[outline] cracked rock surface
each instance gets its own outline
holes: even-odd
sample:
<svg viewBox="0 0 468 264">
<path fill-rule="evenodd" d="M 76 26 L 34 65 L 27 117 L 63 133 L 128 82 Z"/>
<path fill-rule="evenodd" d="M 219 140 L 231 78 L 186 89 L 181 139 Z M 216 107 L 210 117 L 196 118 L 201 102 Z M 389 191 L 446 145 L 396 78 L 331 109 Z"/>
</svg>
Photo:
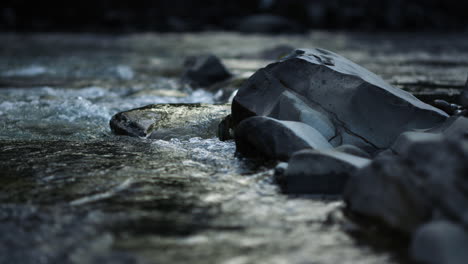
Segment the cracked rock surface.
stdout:
<svg viewBox="0 0 468 264">
<path fill-rule="evenodd" d="M 298 49 L 290 55 L 282 60 L 259 70 L 240 88 L 232 103 L 232 126 L 236 126 L 243 120 L 251 116 L 266 116 L 282 120 L 297 121 L 310 125 L 318 131 L 335 147 L 345 144 L 357 146 L 370 153 L 388 148 L 402 132 L 414 129 L 425 129 L 433 127 L 447 119 L 447 114 L 440 110 L 422 102 L 410 94 L 387 83 L 379 77 L 362 67 L 339 55 L 322 49 Z"/>
</svg>

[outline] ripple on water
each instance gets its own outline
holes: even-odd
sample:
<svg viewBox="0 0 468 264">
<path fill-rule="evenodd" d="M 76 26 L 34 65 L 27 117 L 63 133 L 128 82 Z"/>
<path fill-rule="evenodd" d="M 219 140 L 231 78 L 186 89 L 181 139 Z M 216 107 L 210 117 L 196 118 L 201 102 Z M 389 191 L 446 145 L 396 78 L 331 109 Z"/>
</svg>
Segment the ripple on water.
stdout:
<svg viewBox="0 0 468 264">
<path fill-rule="evenodd" d="M 211 93 L 201 90 L 196 90 L 184 97 L 176 96 L 159 96 L 144 94 L 137 96 L 128 96 L 143 88 L 120 88 L 110 89 L 98 87 L 90 87 L 79 89 L 70 89 L 44 87 L 29 89 L 3 89 L 0 95 L 0 138 L 7 139 L 65 139 L 69 140 L 98 138 L 108 135 L 110 131 L 108 123 L 113 114 L 121 111 L 156 103 L 213 103 L 213 97 Z M 167 85 L 166 81 L 162 80 L 162 85 Z"/>
</svg>

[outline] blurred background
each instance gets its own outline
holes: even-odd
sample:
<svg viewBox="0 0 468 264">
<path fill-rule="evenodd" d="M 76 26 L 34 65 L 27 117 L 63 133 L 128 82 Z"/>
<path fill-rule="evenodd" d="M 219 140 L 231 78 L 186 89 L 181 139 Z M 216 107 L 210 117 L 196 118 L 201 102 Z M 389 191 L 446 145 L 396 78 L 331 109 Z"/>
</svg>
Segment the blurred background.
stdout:
<svg viewBox="0 0 468 264">
<path fill-rule="evenodd" d="M 227 30 L 249 32 L 284 33 L 295 33 L 312 29 L 353 30 L 374 31 L 378 30 L 395 31 L 468 31 L 468 2 L 456 0 L 383 0 L 378 1 L 368 0 L 252 0 L 248 1 L 230 0 L 207 0 L 203 1 L 191 0 L 146 0 L 134 1 L 131 6 L 127 1 L 106 0 L 86 1 L 71 1 L 62 7 L 41 2 L 42 6 L 31 8 L 30 2 L 25 0 L 4 0 L 0 12 L 0 31 L 34 32 L 39 31 L 92 32 L 106 32 L 117 33 L 150 31 L 169 32 L 187 32 L 213 30 Z"/>
</svg>

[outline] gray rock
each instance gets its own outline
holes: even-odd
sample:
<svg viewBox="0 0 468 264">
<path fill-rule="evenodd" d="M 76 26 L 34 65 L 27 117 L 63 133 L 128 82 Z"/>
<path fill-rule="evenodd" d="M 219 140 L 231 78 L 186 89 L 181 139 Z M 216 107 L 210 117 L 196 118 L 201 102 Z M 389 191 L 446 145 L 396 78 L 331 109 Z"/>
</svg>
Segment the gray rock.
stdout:
<svg viewBox="0 0 468 264">
<path fill-rule="evenodd" d="M 422 102 L 407 92 L 393 87 L 374 74 L 354 63 L 334 53 L 321 49 L 299 49 L 289 56 L 282 60 L 257 71 L 239 90 L 232 103 L 232 123 L 234 127 L 247 117 L 254 116 L 267 116 L 283 120 L 298 121 L 310 125 L 317 130 L 335 147 L 345 144 L 350 144 L 358 147 L 370 153 L 388 148 L 402 132 L 414 129 L 427 129 L 433 127 L 447 119 L 447 114 L 440 110 Z"/>
<path fill-rule="evenodd" d="M 425 222 L 430 218 L 432 210 L 430 202 L 426 197 L 422 195 L 415 180 L 418 178 L 412 170 L 405 164 L 404 160 L 397 157 L 384 155 L 380 157 L 376 157 L 371 164 L 359 170 L 350 177 L 344 193 L 344 197 L 348 210 L 356 214 L 368 217 L 389 227 L 406 233 L 410 233 L 420 225 Z"/>
<path fill-rule="evenodd" d="M 155 139 L 186 138 L 197 137 L 208 138 L 216 136 L 217 127 L 223 117 L 229 113 L 229 105 L 190 104 L 155 104 L 127 111 L 121 112 L 113 116 L 110 122 L 110 126 L 113 132 L 120 135 L 125 135 L 137 137 L 147 137 Z"/>
<path fill-rule="evenodd" d="M 466 137 L 468 133 L 468 119 L 467 117 L 459 116 L 455 116 L 451 117 L 445 122 L 440 125 L 429 130 L 426 131 L 430 133 L 435 133 L 442 134 L 450 138 L 462 137 Z"/>
<path fill-rule="evenodd" d="M 410 255 L 412 259 L 418 263 L 425 264 L 465 264 L 468 260 L 468 234 L 462 227 L 447 221 L 435 221 L 422 226 L 414 234 L 410 248 Z"/>
<path fill-rule="evenodd" d="M 468 227 L 468 158 L 468 139 L 461 137 L 449 137 L 450 133 L 444 134 L 450 127 L 443 132 L 439 133 L 428 133 L 408 132 L 401 135 L 391 149 L 398 155 L 385 155 L 377 157 L 369 166 L 353 174 L 348 183 L 345 194 L 345 198 L 349 209 L 356 213 L 377 219 L 391 227 L 410 234 L 418 226 L 428 220 L 430 215 L 435 211 L 439 212 L 441 216 L 455 220 Z M 461 117 L 451 124 L 457 124 L 464 123 L 464 118 Z"/>
<path fill-rule="evenodd" d="M 236 152 L 241 154 L 246 157 L 285 160 L 289 159 L 293 153 L 303 149 L 327 149 L 332 147 L 324 137 L 316 130 L 310 126 L 301 122 L 287 121 L 282 121 L 267 117 L 262 117 L 258 116 L 249 118 L 243 121 L 237 126 L 235 130 Z"/>
<path fill-rule="evenodd" d="M 280 16 L 265 14 L 259 14 L 257 15 L 247 16 L 239 21 L 237 28 L 238 31 L 246 33 L 298 33 L 303 31 L 303 27 L 299 24 L 289 19 Z"/>
<path fill-rule="evenodd" d="M 207 87 L 214 84 L 225 80 L 231 77 L 232 75 L 226 68 L 222 63 L 220 59 L 214 55 L 208 54 L 210 55 L 204 55 L 188 57 L 184 63 L 185 70 L 182 75 L 182 81 L 189 83 L 192 87 Z"/>
<path fill-rule="evenodd" d="M 333 150 L 324 150 L 320 151 L 312 150 L 304 150 L 294 153 L 289 161 L 287 168 L 283 174 L 277 174 L 277 180 L 281 185 L 283 192 L 290 194 L 341 194 L 350 175 L 356 170 L 369 164 L 370 160 Z"/>
<path fill-rule="evenodd" d="M 368 153 L 357 147 L 352 145 L 344 144 L 334 149 L 337 151 L 343 152 L 352 155 L 357 156 L 363 158 L 370 159 L 371 157 Z"/>
</svg>

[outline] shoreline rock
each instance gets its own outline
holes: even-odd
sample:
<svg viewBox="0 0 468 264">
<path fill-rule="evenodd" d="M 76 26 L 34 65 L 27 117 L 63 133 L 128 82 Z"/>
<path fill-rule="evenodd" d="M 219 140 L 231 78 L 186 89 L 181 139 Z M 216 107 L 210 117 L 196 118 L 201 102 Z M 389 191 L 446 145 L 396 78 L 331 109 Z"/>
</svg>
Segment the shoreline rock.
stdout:
<svg viewBox="0 0 468 264">
<path fill-rule="evenodd" d="M 410 94 L 390 85 L 374 74 L 339 55 L 322 49 L 299 49 L 279 62 L 273 63 L 259 70 L 245 82 L 234 98 L 232 104 L 232 120 L 231 125 L 234 129 L 241 121 L 252 116 L 268 116 L 276 119 L 301 122 L 309 125 L 318 131 L 335 147 L 345 144 L 353 145 L 362 149 L 372 155 L 391 146 L 398 136 L 403 132 L 415 129 L 429 129 L 445 121 L 448 115 L 441 110 L 420 101 Z"/>
</svg>

